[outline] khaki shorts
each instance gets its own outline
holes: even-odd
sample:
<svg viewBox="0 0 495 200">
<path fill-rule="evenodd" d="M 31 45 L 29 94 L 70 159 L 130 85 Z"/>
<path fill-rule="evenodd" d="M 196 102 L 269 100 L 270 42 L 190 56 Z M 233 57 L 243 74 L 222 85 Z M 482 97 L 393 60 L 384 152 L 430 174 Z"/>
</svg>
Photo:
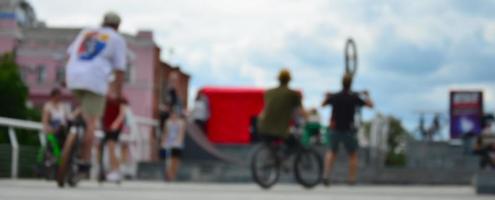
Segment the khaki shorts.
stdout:
<svg viewBox="0 0 495 200">
<path fill-rule="evenodd" d="M 89 117 L 94 117 L 98 118 L 102 116 L 106 102 L 106 98 L 103 96 L 87 90 L 73 90 L 72 92 L 80 104 L 82 113 L 91 116 Z"/>
</svg>

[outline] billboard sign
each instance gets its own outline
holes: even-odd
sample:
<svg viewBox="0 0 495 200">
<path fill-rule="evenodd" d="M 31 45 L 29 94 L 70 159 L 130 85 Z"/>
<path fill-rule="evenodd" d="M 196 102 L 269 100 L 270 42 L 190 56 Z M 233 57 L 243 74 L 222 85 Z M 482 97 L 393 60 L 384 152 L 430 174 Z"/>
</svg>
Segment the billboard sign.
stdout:
<svg viewBox="0 0 495 200">
<path fill-rule="evenodd" d="M 483 113 L 483 93 L 480 91 L 450 91 L 450 134 L 451 138 L 460 138 L 466 134 L 472 134 L 476 135 L 480 134 L 482 128 L 481 124 Z"/>
</svg>

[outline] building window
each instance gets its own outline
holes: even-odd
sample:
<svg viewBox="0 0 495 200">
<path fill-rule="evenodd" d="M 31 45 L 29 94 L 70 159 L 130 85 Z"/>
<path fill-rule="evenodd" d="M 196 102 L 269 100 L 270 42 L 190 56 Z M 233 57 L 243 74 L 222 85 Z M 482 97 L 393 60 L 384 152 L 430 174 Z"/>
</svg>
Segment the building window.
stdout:
<svg viewBox="0 0 495 200">
<path fill-rule="evenodd" d="M 128 52 L 127 50 L 126 61 L 126 68 L 124 80 L 127 83 L 131 83 L 133 82 L 135 77 L 134 78 L 134 74 L 133 67 L 134 69 L 133 62 L 135 59 L 135 55 L 130 49 Z"/>
<path fill-rule="evenodd" d="M 28 74 L 29 72 L 27 67 L 25 66 L 21 66 L 19 71 L 20 73 L 21 78 L 25 84 L 26 83 L 27 83 L 28 78 Z"/>
<path fill-rule="evenodd" d="M 37 83 L 44 83 L 46 80 L 46 75 L 47 77 L 46 71 L 46 67 L 43 65 L 39 65 L 36 70 L 37 70 L 36 75 L 37 73 Z"/>
<path fill-rule="evenodd" d="M 55 76 L 57 84 L 58 83 L 62 83 L 65 79 L 65 68 L 63 67 L 58 67 L 56 70 L 56 76 Z"/>
<path fill-rule="evenodd" d="M 130 62 L 127 62 L 125 74 L 125 82 L 128 83 L 132 83 L 133 69 L 133 68 Z"/>
</svg>

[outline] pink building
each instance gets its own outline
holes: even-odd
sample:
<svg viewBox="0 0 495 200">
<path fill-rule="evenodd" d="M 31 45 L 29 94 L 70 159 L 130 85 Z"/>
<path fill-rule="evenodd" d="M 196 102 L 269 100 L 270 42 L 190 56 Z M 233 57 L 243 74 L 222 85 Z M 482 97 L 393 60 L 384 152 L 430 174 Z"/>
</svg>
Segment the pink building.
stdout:
<svg viewBox="0 0 495 200">
<path fill-rule="evenodd" d="M 1 0 L 0 5 L 0 54 L 10 52 L 15 53 L 17 62 L 21 68 L 21 73 L 30 91 L 30 102 L 36 107 L 40 107 L 48 98 L 49 91 L 53 88 L 59 86 L 65 75 L 65 53 L 68 46 L 81 29 L 57 27 L 47 27 L 41 22 L 36 19 L 34 10 L 25 0 Z M 168 74 L 172 71 L 178 71 L 181 85 L 181 92 L 183 103 L 187 106 L 187 90 L 190 77 L 177 67 L 173 67 L 160 60 L 160 49 L 154 41 L 152 31 L 140 31 L 135 35 L 125 34 L 129 50 L 125 92 L 134 113 L 139 116 L 156 119 L 158 115 L 158 107 L 163 97 L 163 92 L 167 82 Z M 68 91 L 64 91 L 64 100 L 73 101 Z"/>
</svg>

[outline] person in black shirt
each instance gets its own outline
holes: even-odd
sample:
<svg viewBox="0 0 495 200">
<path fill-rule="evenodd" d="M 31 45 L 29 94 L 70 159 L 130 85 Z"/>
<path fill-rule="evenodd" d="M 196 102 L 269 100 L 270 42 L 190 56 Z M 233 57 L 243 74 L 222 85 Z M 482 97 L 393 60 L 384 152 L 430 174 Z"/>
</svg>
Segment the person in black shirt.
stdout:
<svg viewBox="0 0 495 200">
<path fill-rule="evenodd" d="M 357 109 L 362 106 L 373 107 L 373 103 L 369 97 L 368 92 L 364 92 L 361 96 L 351 91 L 352 79 L 351 75 L 345 74 L 342 83 L 343 89 L 341 92 L 334 94 L 328 94 L 321 106 L 332 105 L 332 115 L 330 120 L 329 135 L 329 148 L 326 153 L 325 156 L 324 184 L 328 186 L 330 183 L 330 178 L 331 170 L 337 154 L 340 144 L 343 143 L 349 156 L 349 184 L 354 184 L 356 180 L 358 161 L 357 153 L 358 145 L 356 134 L 356 128 L 354 124 L 354 117 Z"/>
</svg>

